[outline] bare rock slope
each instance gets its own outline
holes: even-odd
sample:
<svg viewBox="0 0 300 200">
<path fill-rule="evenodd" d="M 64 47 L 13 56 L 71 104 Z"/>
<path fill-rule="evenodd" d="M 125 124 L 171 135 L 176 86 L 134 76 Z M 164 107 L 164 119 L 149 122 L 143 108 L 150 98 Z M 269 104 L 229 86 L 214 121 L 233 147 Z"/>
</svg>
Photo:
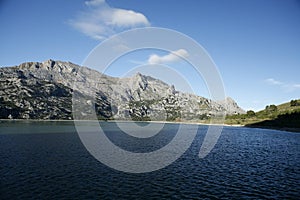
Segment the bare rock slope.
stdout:
<svg viewBox="0 0 300 200">
<path fill-rule="evenodd" d="M 226 112 L 227 114 L 244 113 L 234 100 L 230 98 L 217 102 L 198 96 L 178 91 L 172 86 L 152 77 L 143 75 L 139 73 L 129 78 L 117 78 L 108 76 L 91 69 L 67 62 L 49 60 L 42 63 L 36 62 L 29 62 L 13 67 L 4 67 L 0 68 L 0 118 L 8 119 L 73 119 L 72 109 L 72 105 L 78 119 L 88 119 L 92 114 L 96 114 L 98 119 L 122 119 L 145 120 L 194 120 L 205 119 L 213 115 L 217 115 L 221 112 Z M 95 111 L 91 114 L 91 105 Z"/>
</svg>

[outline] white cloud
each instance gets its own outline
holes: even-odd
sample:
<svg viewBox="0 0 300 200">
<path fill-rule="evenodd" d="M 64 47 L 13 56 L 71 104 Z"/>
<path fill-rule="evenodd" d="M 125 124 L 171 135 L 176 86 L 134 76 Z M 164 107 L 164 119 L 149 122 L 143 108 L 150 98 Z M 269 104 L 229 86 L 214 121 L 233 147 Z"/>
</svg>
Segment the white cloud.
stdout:
<svg viewBox="0 0 300 200">
<path fill-rule="evenodd" d="M 83 12 L 78 15 L 75 19 L 69 21 L 70 25 L 86 35 L 91 37 L 95 39 L 102 40 L 119 31 L 136 27 L 150 26 L 150 23 L 146 17 L 141 13 L 135 12 L 135 11 L 116 8 L 111 7 L 103 0 L 91 0 L 85 2 L 87 9 Z"/>
<path fill-rule="evenodd" d="M 149 26 L 150 24 L 147 19 L 143 14 L 135 12 L 131 10 L 118 9 L 114 9 L 113 13 L 112 14 L 111 21 L 112 25 L 120 27 L 134 27 L 138 25 L 142 25 Z"/>
<path fill-rule="evenodd" d="M 182 58 L 180 57 L 187 58 L 189 56 L 188 52 L 184 49 L 178 49 L 180 50 L 170 52 L 168 55 L 163 56 L 159 56 L 155 54 L 149 56 L 148 63 L 151 64 L 156 64 L 167 63 L 179 61 Z"/>
<path fill-rule="evenodd" d="M 283 90 L 286 92 L 292 92 L 296 90 L 300 89 L 300 84 L 292 84 L 279 81 L 272 78 L 269 78 L 264 81 L 270 85 L 277 86 L 278 86 Z"/>
</svg>

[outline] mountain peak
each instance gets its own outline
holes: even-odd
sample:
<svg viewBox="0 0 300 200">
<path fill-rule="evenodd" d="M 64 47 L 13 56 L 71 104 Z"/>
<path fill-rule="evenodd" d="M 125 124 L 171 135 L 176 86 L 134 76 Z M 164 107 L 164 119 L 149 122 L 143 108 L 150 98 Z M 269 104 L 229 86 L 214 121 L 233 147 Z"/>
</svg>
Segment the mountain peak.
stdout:
<svg viewBox="0 0 300 200">
<path fill-rule="evenodd" d="M 230 114 L 242 114 L 247 113 L 242 109 L 241 109 L 235 101 L 230 97 L 227 97 L 223 100 L 219 101 L 217 101 L 225 107 L 229 115 Z"/>
</svg>

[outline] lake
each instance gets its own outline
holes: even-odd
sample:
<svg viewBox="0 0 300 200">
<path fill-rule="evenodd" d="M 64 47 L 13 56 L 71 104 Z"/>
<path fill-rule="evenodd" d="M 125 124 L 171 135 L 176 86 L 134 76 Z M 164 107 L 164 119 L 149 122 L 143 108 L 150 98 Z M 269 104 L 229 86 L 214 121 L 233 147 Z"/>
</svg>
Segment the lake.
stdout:
<svg viewBox="0 0 300 200">
<path fill-rule="evenodd" d="M 87 150 L 82 143 L 75 129 L 73 122 L 63 122 L 1 121 L 0 126 L 0 199 L 89 199 L 93 198 L 104 199 L 300 199 L 300 134 L 282 131 L 239 127 L 224 127 L 221 135 L 216 145 L 206 157 L 200 159 L 198 155 L 208 126 L 199 125 L 193 142 L 184 154 L 174 162 L 162 169 L 146 173 L 127 173 L 113 169 L 96 160 Z M 101 127 L 105 130 L 110 141 L 122 148 L 132 152 L 149 152 L 154 151 L 168 144 L 173 138 L 180 124 L 165 124 L 161 133 L 149 138 L 137 138 L 127 135 L 120 131 L 114 122 L 101 122 Z M 127 127 L 132 126 L 128 122 Z M 185 134 L 189 134 L 188 130 Z"/>
</svg>

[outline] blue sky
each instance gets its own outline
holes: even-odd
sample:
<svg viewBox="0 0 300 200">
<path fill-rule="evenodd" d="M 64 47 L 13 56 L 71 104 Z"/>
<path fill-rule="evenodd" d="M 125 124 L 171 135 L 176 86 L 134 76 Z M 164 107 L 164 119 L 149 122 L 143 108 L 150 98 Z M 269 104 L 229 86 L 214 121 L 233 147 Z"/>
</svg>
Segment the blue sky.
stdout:
<svg viewBox="0 0 300 200">
<path fill-rule="evenodd" d="M 292 0 L 196 0 L 179 1 L 169 0 L 160 1 L 156 0 L 147 1 L 133 0 L 109 0 L 105 1 L 63 0 L 0 0 L 0 24 L 1 28 L 0 47 L 0 66 L 10 66 L 29 61 L 43 61 L 49 59 L 69 61 L 80 65 L 92 49 L 104 39 L 123 30 L 127 30 L 137 27 L 160 27 L 172 29 L 183 33 L 194 39 L 205 48 L 217 66 L 223 79 L 226 94 L 236 100 L 242 108 L 258 110 L 269 104 L 276 104 L 300 97 L 300 1 Z M 128 59 L 136 61 L 136 66 L 140 62 L 147 62 L 151 53 L 161 57 L 166 56 L 169 52 L 146 51 L 130 55 Z M 119 76 L 125 73 L 134 63 L 119 66 L 117 61 L 114 69 L 106 72 L 114 76 Z M 196 81 L 191 78 L 191 84 L 198 95 L 208 96 L 201 80 Z M 174 64 L 177 68 L 184 67 L 184 61 Z M 192 76 L 193 72 L 185 69 L 183 73 Z"/>
</svg>

